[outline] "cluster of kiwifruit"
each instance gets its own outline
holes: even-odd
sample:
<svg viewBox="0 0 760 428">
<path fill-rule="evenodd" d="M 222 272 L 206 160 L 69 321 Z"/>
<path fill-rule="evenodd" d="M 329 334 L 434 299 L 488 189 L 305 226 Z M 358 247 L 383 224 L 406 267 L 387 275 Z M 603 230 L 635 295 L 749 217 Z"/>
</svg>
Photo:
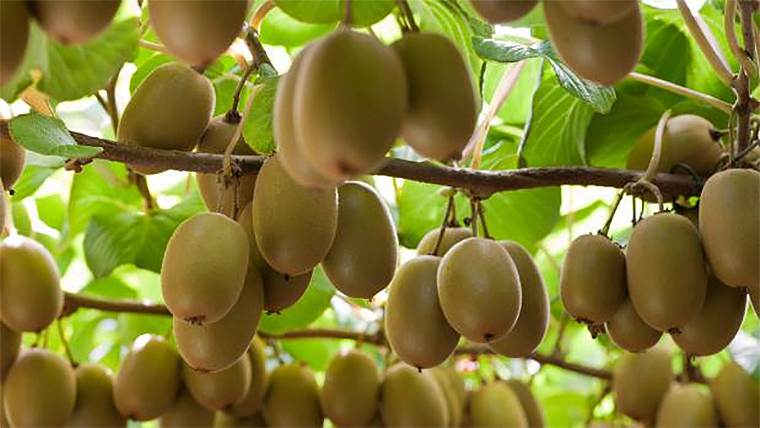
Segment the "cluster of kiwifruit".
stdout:
<svg viewBox="0 0 760 428">
<path fill-rule="evenodd" d="M 754 427 L 760 425 L 760 385 L 740 365 L 732 361 L 727 362 L 715 377 L 706 381 L 706 385 L 684 379 L 677 379 L 673 372 L 671 353 L 662 345 L 641 353 L 626 353 L 617 362 L 613 372 L 612 390 L 616 408 L 622 413 L 648 426 L 667 427 L 687 426 L 692 427 Z"/>
</svg>

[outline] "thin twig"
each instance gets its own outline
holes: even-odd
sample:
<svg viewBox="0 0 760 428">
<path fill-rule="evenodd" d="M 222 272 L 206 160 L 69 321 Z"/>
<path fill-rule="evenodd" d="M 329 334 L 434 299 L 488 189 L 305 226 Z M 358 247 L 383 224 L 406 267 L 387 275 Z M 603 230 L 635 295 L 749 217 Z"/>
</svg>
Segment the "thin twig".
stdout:
<svg viewBox="0 0 760 428">
<path fill-rule="evenodd" d="M 62 320 L 57 318 L 56 322 L 59 335 L 62 345 L 64 348 L 67 357 L 71 365 L 76 367 L 76 362 L 71 351 L 62 326 Z"/>
<path fill-rule="evenodd" d="M 452 213 L 452 209 L 454 204 L 454 197 L 450 196 L 447 201 L 447 203 L 443 218 L 436 241 L 435 245 L 430 255 L 437 256 L 449 221 Z"/>
<path fill-rule="evenodd" d="M 616 196 L 615 200 L 610 208 L 610 212 L 606 221 L 599 233 L 604 236 L 609 237 L 609 230 L 614 217 L 617 210 L 625 194 L 625 191 L 620 191 Z"/>
<path fill-rule="evenodd" d="M 732 53 L 742 66 L 743 70 L 753 76 L 757 76 L 757 70 L 751 57 L 745 50 L 740 47 L 736 34 L 735 28 L 736 10 L 736 0 L 726 0 L 725 6 L 724 23 L 724 29 L 729 47 L 731 49 Z"/>
<path fill-rule="evenodd" d="M 249 24 L 251 28 L 257 32 L 260 32 L 260 27 L 263 21 L 266 16 L 275 6 L 272 0 L 266 0 L 258 6 L 254 12 L 249 20 Z"/>
<path fill-rule="evenodd" d="M 747 71 L 742 68 L 737 79 L 734 81 L 733 88 L 737 95 L 737 101 L 735 105 L 735 111 L 737 123 L 736 136 L 736 140 L 734 147 L 733 155 L 740 153 L 751 144 L 751 116 L 755 101 L 751 97 L 750 79 Z M 752 26 L 752 15 L 756 5 L 754 1 L 746 0 L 739 0 L 739 4 L 741 15 L 742 32 L 744 39 L 744 52 L 752 59 L 754 59 L 755 49 L 754 32 Z"/>
<path fill-rule="evenodd" d="M 140 39 L 139 44 L 141 47 L 158 52 L 170 55 L 170 53 L 167 48 L 163 45 L 146 40 L 142 39 Z"/>
<path fill-rule="evenodd" d="M 730 113 L 732 109 L 732 105 L 724 101 L 707 94 L 702 93 L 655 77 L 635 72 L 630 72 L 627 77 L 645 84 L 652 86 L 699 101 L 716 108 L 726 113 Z"/>
<path fill-rule="evenodd" d="M 710 39 L 714 40 L 714 37 L 701 19 L 700 15 L 694 15 L 687 4 L 685 0 L 676 0 L 678 8 L 690 33 L 720 79 L 725 85 L 730 85 L 733 79 L 733 75 L 724 56 L 715 43 L 712 43 Z"/>
<path fill-rule="evenodd" d="M 397 0 L 398 5 L 400 10 L 404 17 L 412 32 L 419 32 L 419 28 L 416 23 L 414 17 L 413 12 L 407 0 Z"/>
</svg>

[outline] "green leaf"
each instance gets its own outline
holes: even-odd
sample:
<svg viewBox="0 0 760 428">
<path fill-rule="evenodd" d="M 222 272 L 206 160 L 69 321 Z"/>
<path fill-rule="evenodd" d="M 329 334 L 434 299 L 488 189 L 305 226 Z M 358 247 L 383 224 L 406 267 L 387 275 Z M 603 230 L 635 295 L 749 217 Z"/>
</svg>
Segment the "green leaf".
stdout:
<svg viewBox="0 0 760 428">
<path fill-rule="evenodd" d="M 282 311 L 278 314 L 267 314 L 263 316 L 259 328 L 264 332 L 272 334 L 278 334 L 293 329 L 303 328 L 307 326 L 317 319 L 330 305 L 330 300 L 335 293 L 335 289 L 325 275 L 321 267 L 317 267 L 314 271 L 311 281 L 305 293 L 296 304 Z"/>
<path fill-rule="evenodd" d="M 59 119 L 46 116 L 35 112 L 14 117 L 9 123 L 9 131 L 14 141 L 27 149 L 40 154 L 73 158 L 86 158 L 94 156 L 102 152 L 102 148 L 78 145 L 69 132 L 64 122 Z"/>
<path fill-rule="evenodd" d="M 106 277 L 95 279 L 86 285 L 79 293 L 112 299 L 135 299 L 139 297 L 136 291 L 122 280 L 113 276 Z"/>
<path fill-rule="evenodd" d="M 279 8 L 274 8 L 266 16 L 261 25 L 260 36 L 260 41 L 264 44 L 277 46 L 296 47 L 304 45 L 311 41 L 328 33 L 336 28 L 336 22 L 329 23 L 315 24 L 302 22 L 295 19 L 285 13 Z"/>
<path fill-rule="evenodd" d="M 11 204 L 11 212 L 14 225 L 20 235 L 30 236 L 32 231 L 32 226 L 31 219 L 27 210 L 25 206 L 19 203 L 20 204 Z"/>
<path fill-rule="evenodd" d="M 516 83 L 497 114 L 499 118 L 506 123 L 521 127 L 529 120 L 531 104 L 536 87 L 536 82 L 542 70 L 542 60 L 538 58 L 525 60 L 523 69 L 520 74 Z M 483 98 L 490 101 L 503 75 L 509 66 L 501 63 L 490 62 L 487 66 L 484 79 L 483 90 Z"/>
<path fill-rule="evenodd" d="M 30 165 L 27 163 L 19 179 L 13 186 L 14 193 L 10 200 L 14 202 L 18 202 L 34 194 L 51 175 L 56 172 L 57 168 L 50 168 L 34 165 Z"/>
<path fill-rule="evenodd" d="M 284 12 L 299 21 L 310 23 L 334 23 L 342 20 L 346 9 L 345 0 L 323 0 L 319 1 L 307 0 L 275 0 L 275 4 Z M 374 0 L 370 1 L 351 1 L 351 22 L 354 27 L 365 27 L 380 21 L 396 7 L 396 3 L 392 0 Z"/>
<path fill-rule="evenodd" d="M 36 198 L 35 201 L 39 218 L 49 226 L 62 232 L 65 222 L 65 218 L 66 206 L 60 194 L 51 194 L 43 197 Z"/>
<path fill-rule="evenodd" d="M 263 154 L 270 154 L 274 152 L 275 147 L 272 124 L 272 114 L 274 101 L 276 94 L 279 78 L 270 78 L 260 79 L 260 89 L 255 93 L 250 110 L 243 124 L 243 136 L 246 142 L 256 153 Z"/>
</svg>

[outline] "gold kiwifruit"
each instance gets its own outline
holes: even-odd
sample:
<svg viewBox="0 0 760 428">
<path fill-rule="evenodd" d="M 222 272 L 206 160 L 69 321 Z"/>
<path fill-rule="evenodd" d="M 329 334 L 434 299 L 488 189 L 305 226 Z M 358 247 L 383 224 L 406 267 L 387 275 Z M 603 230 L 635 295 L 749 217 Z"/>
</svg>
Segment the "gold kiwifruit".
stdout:
<svg viewBox="0 0 760 428">
<path fill-rule="evenodd" d="M 626 299 L 611 318 L 605 324 L 607 334 L 617 346 L 630 352 L 642 352 L 656 345 L 663 333 L 654 329 L 644 322 L 636 312 L 630 299 Z"/>
<path fill-rule="evenodd" d="M 322 427 L 324 418 L 320 406 L 319 387 L 314 377 L 314 373 L 308 366 L 300 364 L 290 364 L 277 367 L 271 374 L 269 386 L 263 407 L 263 417 L 269 427 Z"/>
<path fill-rule="evenodd" d="M 0 85 L 7 84 L 16 73 L 24 58 L 29 36 L 29 15 L 27 9 L 27 3 L 24 1 L 2 1 L 0 4 Z M 6 166 L 3 163 L 2 168 Z"/>
<path fill-rule="evenodd" d="M 213 427 L 218 428 L 266 428 L 267 425 L 260 412 L 250 416 L 237 417 L 221 412 L 217 412 L 214 420 Z"/>
<path fill-rule="evenodd" d="M 728 427 L 755 427 L 760 425 L 760 386 L 756 380 L 739 365 L 735 362 L 731 361 L 726 363 L 716 377 L 710 380 L 709 385 L 717 406 L 721 421 Z"/>
<path fill-rule="evenodd" d="M 242 401 L 245 397 L 250 387 L 251 381 L 251 365 L 248 357 L 244 355 L 229 367 L 213 373 L 194 370 L 185 364 L 182 371 L 185 386 L 196 401 L 205 407 L 214 410 L 225 410 Z"/>
<path fill-rule="evenodd" d="M 95 427 L 123 427 L 127 426 L 127 421 L 118 411 L 114 402 L 113 389 L 113 377 L 111 371 L 97 364 L 84 363 L 75 368 L 76 384 L 76 403 L 73 411 L 66 425 L 70 427 L 80 427 L 84 428 Z"/>
<path fill-rule="evenodd" d="M 572 17 L 592 24 L 601 25 L 609 24 L 617 21 L 623 18 L 638 7 L 636 0 L 566 0 L 559 2 L 566 13 Z"/>
<path fill-rule="evenodd" d="M 526 417 L 529 427 L 541 428 L 545 426 L 545 421 L 542 409 L 532 392 L 529 386 L 525 383 L 515 379 L 511 379 L 506 382 L 515 394 L 519 400 Z"/>
<path fill-rule="evenodd" d="M 448 414 L 445 396 L 438 386 L 433 376 L 425 372 L 420 372 L 416 369 L 402 363 L 398 363 L 388 369 L 382 386 L 380 403 L 382 418 L 386 426 L 393 427 L 438 427 L 447 426 Z"/>
<path fill-rule="evenodd" d="M 674 383 L 663 398 L 658 411 L 656 423 L 656 427 L 717 427 L 719 422 L 712 393 L 704 385 L 692 384 L 680 384 Z"/>
<path fill-rule="evenodd" d="M 31 13 L 45 32 L 52 38 L 63 44 L 82 44 L 92 39 L 101 33 L 108 27 L 121 4 L 121 0 L 30 0 L 29 7 Z"/>
<path fill-rule="evenodd" d="M 612 390 L 616 408 L 622 413 L 638 421 L 652 421 L 656 415 L 658 407 L 662 399 L 668 390 L 673 379 L 673 374 L 670 352 L 663 347 L 657 347 L 641 353 L 625 353 L 617 362 L 613 371 Z"/>
<path fill-rule="evenodd" d="M 470 421 L 472 428 L 483 427 L 528 427 L 528 421 L 519 399 L 513 390 L 504 381 L 496 381 L 481 386 L 480 388 L 473 392 L 469 403 Z"/>
<path fill-rule="evenodd" d="M 470 3 L 479 15 L 492 24 L 504 23 L 516 20 L 528 14 L 537 4 L 539 0 L 470 0 Z"/>
<path fill-rule="evenodd" d="M 637 314 L 649 325 L 659 331 L 676 331 L 697 316 L 704 302 L 707 288 L 707 273 L 698 231 L 688 219 L 673 213 L 659 213 L 646 218 L 635 226 L 629 240 L 626 257 L 626 270 L 629 295 Z"/>
<path fill-rule="evenodd" d="M 266 367 L 265 343 L 259 338 L 255 336 L 248 350 L 247 355 L 251 365 L 250 386 L 246 395 L 243 399 L 224 411 L 234 416 L 242 418 L 257 414 L 261 409 L 265 393 L 267 389 L 269 381 L 269 376 Z"/>
<path fill-rule="evenodd" d="M 14 142 L 11 138 L 4 136 L 0 136 L 0 172 L 1 184 L 5 190 L 10 190 L 22 174 L 26 157 L 26 152 L 24 148 Z M 15 0 L 13 1 L 3 1 L 3 5 L 10 3 L 21 3 Z"/>
<path fill-rule="evenodd" d="M 338 353 L 331 359 L 325 374 L 325 378 L 320 396 L 322 412 L 338 427 L 358 427 L 367 426 L 376 414 L 379 396 L 381 379 L 375 361 L 366 354 L 358 350 L 353 349 Z"/>
<path fill-rule="evenodd" d="M 419 243 L 417 249 L 417 254 L 422 255 L 432 255 L 441 256 L 445 255 L 452 246 L 463 240 L 473 236 L 470 228 L 458 227 L 446 227 L 440 241 L 439 247 L 435 255 L 433 253 L 440 234 L 440 229 L 436 228 L 425 234 Z"/>
<path fill-rule="evenodd" d="M 465 409 L 466 399 L 466 392 L 463 381 L 452 366 L 439 365 L 433 368 L 429 371 L 433 376 L 444 396 L 447 405 L 448 419 L 448 426 L 455 427 L 461 426 Z"/>
<path fill-rule="evenodd" d="M 171 408 L 162 414 L 158 421 L 161 428 L 192 428 L 190 427 L 205 428 L 209 427 L 214 424 L 215 416 L 215 412 L 197 403 L 187 389 L 183 388 L 180 392 Z"/>
<path fill-rule="evenodd" d="M 17 359 L 21 349 L 21 334 L 9 328 L 4 324 L 0 322 L 0 381 L 3 381 L 9 372 L 13 364 Z M 0 407 L 2 404 L 0 401 Z"/>
</svg>

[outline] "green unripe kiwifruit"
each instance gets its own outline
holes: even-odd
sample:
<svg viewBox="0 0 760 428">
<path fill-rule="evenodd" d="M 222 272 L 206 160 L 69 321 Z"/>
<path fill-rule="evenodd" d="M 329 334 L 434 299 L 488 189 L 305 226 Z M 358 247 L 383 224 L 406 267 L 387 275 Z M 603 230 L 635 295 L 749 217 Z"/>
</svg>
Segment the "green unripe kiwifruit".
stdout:
<svg viewBox="0 0 760 428">
<path fill-rule="evenodd" d="M 470 420 L 472 428 L 483 427 L 528 427 L 528 421 L 519 399 L 515 393 L 505 382 L 499 381 L 495 381 L 482 386 L 471 395 L 469 404 Z"/>
<path fill-rule="evenodd" d="M 321 394 L 321 405 L 322 411 L 337 427 L 358 427 L 367 426 L 376 414 L 379 396 L 381 379 L 375 361 L 366 354 L 358 350 L 353 349 L 339 353 L 332 358 L 325 373 L 325 378 Z"/>
<path fill-rule="evenodd" d="M 748 169 L 730 169 L 713 175 L 706 182 L 701 193 L 699 209 L 699 227 L 707 259 L 716 277 L 725 284 L 734 287 L 760 288 L 760 212 L 760 172 Z"/>
<path fill-rule="evenodd" d="M 407 109 L 407 86 L 401 61 L 393 50 L 369 35 L 352 31 L 337 31 L 318 41 L 309 49 L 296 79 L 293 103 L 293 119 L 296 138 L 305 157 L 323 174 L 333 180 L 340 180 L 372 171 L 379 166 L 398 135 Z"/>
<path fill-rule="evenodd" d="M 220 371 L 209 373 L 194 370 L 185 364 L 183 368 L 184 384 L 197 403 L 213 410 L 224 410 L 241 401 L 247 395 L 251 382 L 251 364 L 247 355 L 243 355 L 232 365 Z"/>
<path fill-rule="evenodd" d="M 192 428 L 190 427 L 205 428 L 210 427 L 214 422 L 215 416 L 215 412 L 200 405 L 184 387 L 180 392 L 171 408 L 163 413 L 159 419 L 159 426 L 162 428 Z"/>
<path fill-rule="evenodd" d="M 21 334 L 9 328 L 4 324 L 0 322 L 0 381 L 3 381 L 9 372 L 13 364 L 18 357 L 21 349 Z M 0 401 L 0 407 L 2 404 Z"/>
<path fill-rule="evenodd" d="M 248 4 L 247 0 L 149 0 L 149 7 L 151 24 L 161 42 L 166 46 L 170 53 L 192 65 L 203 66 L 209 65 L 219 56 L 223 54 L 242 30 Z"/>
<path fill-rule="evenodd" d="M 33 332 L 43 329 L 57 318 L 63 308 L 63 292 L 61 288 L 58 268 L 52 256 L 44 246 L 32 239 L 17 235 L 6 238 L 0 245 L 0 317 L 6 326 L 18 332 L 28 331 Z"/>
<path fill-rule="evenodd" d="M 168 63 L 153 70 L 137 88 L 122 115 L 118 129 L 118 142 L 159 149 L 189 151 L 198 143 L 209 123 L 215 104 L 215 91 L 209 79 L 186 66 L 178 63 Z M 133 167 L 136 171 L 146 174 L 159 172 L 163 169 L 152 167 Z"/>
<path fill-rule="evenodd" d="M 79 44 L 87 42 L 101 33 L 107 28 L 115 15 L 120 5 L 121 0 L 101 0 L 97 1 L 85 0 L 31 0 L 29 4 L 31 13 L 45 32 L 52 38 L 63 44 Z"/>
<path fill-rule="evenodd" d="M 518 319 L 511 331 L 490 343 L 489 347 L 501 355 L 512 357 L 526 357 L 534 352 L 543 339 L 547 331 L 549 322 L 549 302 L 542 277 L 538 268 L 527 251 L 519 243 L 512 241 L 500 241 L 501 245 L 505 248 L 516 265 L 520 280 L 522 296 L 522 303 Z"/>
<path fill-rule="evenodd" d="M 493 24 L 503 23 L 516 20 L 528 14 L 537 4 L 539 0 L 470 0 L 471 4 L 481 17 Z"/>
<path fill-rule="evenodd" d="M 429 372 L 437 383 L 446 400 L 448 419 L 448 426 L 455 427 L 461 426 L 466 402 L 466 391 L 464 388 L 464 382 L 460 379 L 454 380 L 459 377 L 454 368 L 441 365 L 432 368 Z"/>
<path fill-rule="evenodd" d="M 354 181 L 345 183 L 338 188 L 338 219 L 335 237 L 328 253 L 322 262 L 323 269 L 332 284 L 340 291 L 350 297 L 370 299 L 389 284 L 394 275 L 398 257 L 398 241 L 394 224 L 389 209 L 375 189 L 364 183 Z"/>
<path fill-rule="evenodd" d="M 470 238 L 473 236 L 470 228 L 458 227 L 446 227 L 437 252 L 433 254 L 437 242 L 440 234 L 440 229 L 437 228 L 430 231 L 425 234 L 419 243 L 417 249 L 417 254 L 422 255 L 434 255 L 441 256 L 445 255 L 452 246 L 465 239 Z"/>
<path fill-rule="evenodd" d="M 324 418 L 320 405 L 320 392 L 312 371 L 308 366 L 296 364 L 278 366 L 271 374 L 269 388 L 266 395 L 263 410 L 263 417 L 269 427 L 322 427 Z"/>
<path fill-rule="evenodd" d="M 26 152 L 24 148 L 16 143 L 11 139 L 4 136 L 0 136 L 0 172 L 1 184 L 5 190 L 11 189 L 23 172 L 26 156 Z M 13 0 L 9 1 L 3 1 L 3 5 L 10 3 L 21 3 L 20 1 Z"/>
<path fill-rule="evenodd" d="M 629 240 L 626 258 L 626 270 L 629 295 L 637 314 L 649 325 L 659 331 L 673 331 L 684 326 L 697 316 L 704 302 L 707 288 L 707 273 L 698 231 L 688 219 L 673 213 L 661 213 L 646 218 L 635 226 Z"/>
<path fill-rule="evenodd" d="M 541 428 L 545 426 L 545 421 L 542 409 L 537 401 L 528 385 L 516 379 L 511 379 L 505 382 L 510 387 L 517 397 L 525 414 L 529 427 Z"/>
<path fill-rule="evenodd" d="M 656 347 L 651 350 L 641 353 L 625 353 L 617 362 L 613 371 L 612 391 L 616 407 L 620 412 L 638 421 L 653 421 L 661 400 L 668 390 L 673 379 L 673 372 L 671 362 L 671 354 L 662 347 Z"/>
<path fill-rule="evenodd" d="M 257 245 L 262 256 L 271 267 L 279 272 L 294 276 L 303 274 L 311 270 L 326 257 L 335 236 L 337 227 L 338 201 L 336 189 L 314 189 L 306 188 L 294 182 L 283 168 L 277 154 L 265 161 L 258 174 L 257 183 L 252 204 L 252 222 Z"/>
<path fill-rule="evenodd" d="M 26 1 L 2 1 L 0 4 L 0 85 L 3 85 L 12 79 L 24 58 L 28 42 L 29 32 L 29 18 Z M 3 163 L 2 168 L 6 167 Z"/>
<path fill-rule="evenodd" d="M 76 402 L 73 412 L 66 425 L 70 427 L 80 427 L 84 428 L 97 427 L 123 427 L 127 426 L 127 421 L 118 411 L 114 402 L 113 389 L 113 377 L 110 370 L 95 364 L 84 363 L 75 368 L 76 384 Z"/>
<path fill-rule="evenodd" d="M 562 268 L 560 282 L 560 293 L 564 307 L 575 319 L 589 324 L 604 323 L 613 316 L 625 299 L 626 295 L 626 282 L 625 257 L 622 251 L 615 243 L 605 236 L 599 235 L 583 235 L 573 241 L 567 251 Z"/>
<path fill-rule="evenodd" d="M 177 396 L 181 382 L 181 361 L 177 352 L 163 337 L 154 335 L 144 334 L 136 339 L 130 350 L 122 360 L 121 367 L 115 379 L 113 395 L 116 406 L 120 414 L 130 419 L 141 421 L 155 419 L 171 408 Z"/>
<path fill-rule="evenodd" d="M 566 12 L 560 1 L 548 1 L 543 3 L 545 16 L 554 48 L 570 69 L 583 78 L 605 85 L 612 85 L 627 75 L 637 64 L 641 55 L 643 40 L 642 18 L 638 6 L 617 21 L 604 25 L 599 25 L 574 18 Z"/>
<path fill-rule="evenodd" d="M 419 368 L 427 368 L 439 365 L 453 353 L 459 341 L 460 336 L 448 323 L 440 306 L 436 276 L 441 259 L 435 256 L 421 255 L 411 259 L 401 266 L 396 273 L 391 284 L 385 314 L 385 333 L 391 347 L 401 360 L 412 366 Z"/>
<path fill-rule="evenodd" d="M 615 22 L 623 18 L 638 7 L 636 0 L 565 0 L 560 2 L 563 7 L 564 11 L 573 18 L 587 22 L 591 24 L 604 25 Z"/>
<path fill-rule="evenodd" d="M 250 382 L 250 386 L 247 393 L 243 399 L 239 401 L 224 411 L 236 417 L 245 417 L 253 415 L 259 412 L 268 386 L 269 380 L 268 372 L 266 370 L 266 362 L 265 345 L 263 341 L 255 336 L 247 352 L 247 358 L 249 359 L 251 368 Z"/>
<path fill-rule="evenodd" d="M 166 247 L 161 270 L 162 294 L 168 308 L 175 317 L 188 322 L 201 324 L 216 322 L 226 315 L 237 301 L 245 282 L 249 263 L 249 243 L 243 227 L 224 215 L 216 213 L 199 213 L 185 221 L 176 229 Z"/>
<path fill-rule="evenodd" d="M 710 388 L 716 402 L 720 418 L 727 427 L 755 427 L 760 425 L 760 387 L 755 379 L 735 362 L 731 361 L 724 365 L 718 375 L 709 382 Z"/>
<path fill-rule="evenodd" d="M 401 134 L 405 141 L 420 155 L 442 161 L 459 159 L 475 128 L 478 106 L 471 75 L 462 55 L 457 48 L 448 38 L 436 33 L 408 33 L 392 45 L 401 59 L 405 72 L 409 94 L 408 99 L 409 109 L 403 123 Z"/>
<path fill-rule="evenodd" d="M 382 418 L 386 426 L 393 427 L 438 427 L 447 426 L 448 413 L 445 397 L 432 376 L 426 372 L 420 372 L 416 369 L 399 362 L 387 370 L 381 391 L 381 408 Z"/>
<path fill-rule="evenodd" d="M 260 412 L 253 415 L 244 417 L 237 417 L 229 415 L 223 412 L 217 412 L 214 420 L 213 427 L 218 428 L 266 428 L 267 425 Z"/>
<path fill-rule="evenodd" d="M 626 299 L 611 318 L 605 324 L 607 334 L 617 346 L 630 352 L 642 352 L 656 345 L 663 333 L 654 329 L 644 322 L 636 312 L 630 299 Z"/>
<path fill-rule="evenodd" d="M 667 393 L 663 398 L 658 411 L 656 423 L 656 427 L 718 427 L 718 418 L 712 393 L 703 385 L 693 384 L 673 384 Z"/>
</svg>

